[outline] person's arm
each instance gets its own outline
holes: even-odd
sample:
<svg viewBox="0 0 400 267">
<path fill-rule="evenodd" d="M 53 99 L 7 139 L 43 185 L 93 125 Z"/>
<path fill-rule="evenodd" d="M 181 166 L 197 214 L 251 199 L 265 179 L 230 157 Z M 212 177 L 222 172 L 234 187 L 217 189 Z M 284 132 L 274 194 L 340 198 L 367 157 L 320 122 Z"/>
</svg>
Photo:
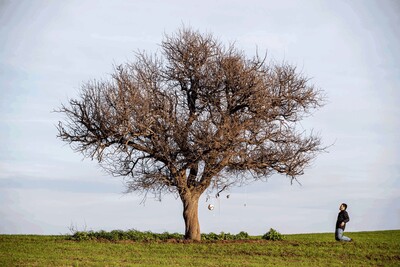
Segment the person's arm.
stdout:
<svg viewBox="0 0 400 267">
<path fill-rule="evenodd" d="M 349 222 L 350 219 L 348 214 L 345 210 L 343 216 L 344 214 L 343 218 L 344 216 L 343 220 L 344 218 L 343 222 L 345 223 Z"/>
<path fill-rule="evenodd" d="M 350 219 L 348 213 L 345 211 L 343 211 L 342 216 L 342 221 L 340 225 L 343 227 L 347 222 L 349 222 Z"/>
</svg>

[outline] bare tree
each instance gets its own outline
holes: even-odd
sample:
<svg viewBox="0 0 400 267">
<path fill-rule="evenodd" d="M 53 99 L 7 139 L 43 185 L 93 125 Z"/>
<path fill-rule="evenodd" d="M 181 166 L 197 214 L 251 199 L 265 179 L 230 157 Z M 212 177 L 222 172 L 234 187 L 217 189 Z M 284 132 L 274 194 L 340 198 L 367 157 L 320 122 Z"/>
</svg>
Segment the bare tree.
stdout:
<svg viewBox="0 0 400 267">
<path fill-rule="evenodd" d="M 63 105 L 58 111 L 65 114 L 65 120 L 58 125 L 58 137 L 71 144 L 73 149 L 83 153 L 86 157 L 98 160 L 101 166 L 113 175 L 124 177 L 128 192 L 138 191 L 146 194 L 150 192 L 160 196 L 164 193 L 176 193 L 183 203 L 183 216 L 185 223 L 185 239 L 200 240 L 200 228 L 198 218 L 198 200 L 207 189 L 224 188 L 266 178 L 275 173 L 283 174 L 293 179 L 303 174 L 304 170 L 323 148 L 319 137 L 296 129 L 297 123 L 315 109 L 323 105 L 323 98 L 320 90 L 309 84 L 309 80 L 296 71 L 295 67 L 285 63 L 279 64 L 265 62 L 265 57 L 246 58 L 244 54 L 233 45 L 224 46 L 210 34 L 202 34 L 189 28 L 183 28 L 171 35 L 165 35 L 161 45 L 161 56 L 137 52 L 134 61 L 117 67 L 109 80 L 89 82 L 83 85 L 79 99 L 70 99 L 68 105 Z"/>
</svg>

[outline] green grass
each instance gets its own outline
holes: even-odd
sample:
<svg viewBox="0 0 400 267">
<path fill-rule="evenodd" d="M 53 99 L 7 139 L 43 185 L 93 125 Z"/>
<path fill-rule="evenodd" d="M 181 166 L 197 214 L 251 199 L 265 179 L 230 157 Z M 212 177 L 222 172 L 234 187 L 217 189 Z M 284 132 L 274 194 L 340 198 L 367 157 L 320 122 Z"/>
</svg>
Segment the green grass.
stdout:
<svg viewBox="0 0 400 267">
<path fill-rule="evenodd" d="M 0 235 L 0 266 L 400 266 L 400 230 L 387 231 L 365 232 L 345 233 L 356 241 L 355 242 L 345 243 L 335 241 L 333 233 L 285 235 L 285 241 L 268 241 L 253 237 L 253 239 L 248 241 L 235 240 L 229 241 L 214 241 L 192 242 L 175 241 L 163 242 L 158 241 L 144 242 L 121 241 L 117 242 L 103 241 L 75 241 L 67 240 L 65 236 L 4 235 Z"/>
</svg>

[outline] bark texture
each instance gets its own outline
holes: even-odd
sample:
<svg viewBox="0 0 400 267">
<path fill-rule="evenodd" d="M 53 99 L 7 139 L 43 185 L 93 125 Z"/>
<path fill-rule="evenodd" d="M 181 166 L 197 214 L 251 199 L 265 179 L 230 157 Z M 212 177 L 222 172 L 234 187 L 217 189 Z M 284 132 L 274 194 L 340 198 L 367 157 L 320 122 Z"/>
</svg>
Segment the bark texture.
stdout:
<svg viewBox="0 0 400 267">
<path fill-rule="evenodd" d="M 199 220 L 198 215 L 198 204 L 200 195 L 196 194 L 188 193 L 181 195 L 181 199 L 183 204 L 183 216 L 185 223 L 185 239 L 199 241 L 201 240 L 201 236 Z"/>
</svg>

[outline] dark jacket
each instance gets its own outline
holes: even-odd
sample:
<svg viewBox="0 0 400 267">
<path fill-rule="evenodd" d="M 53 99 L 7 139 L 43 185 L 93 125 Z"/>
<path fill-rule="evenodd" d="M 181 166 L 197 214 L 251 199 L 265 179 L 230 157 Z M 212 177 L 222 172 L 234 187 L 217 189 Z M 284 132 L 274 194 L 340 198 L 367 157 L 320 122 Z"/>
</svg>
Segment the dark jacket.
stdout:
<svg viewBox="0 0 400 267">
<path fill-rule="evenodd" d="M 339 212 L 336 224 L 336 229 L 339 228 L 343 229 L 344 231 L 347 221 L 348 223 L 350 219 L 348 214 L 347 211 L 344 210 Z M 345 223 L 342 227 L 341 224 L 343 222 Z"/>
</svg>

